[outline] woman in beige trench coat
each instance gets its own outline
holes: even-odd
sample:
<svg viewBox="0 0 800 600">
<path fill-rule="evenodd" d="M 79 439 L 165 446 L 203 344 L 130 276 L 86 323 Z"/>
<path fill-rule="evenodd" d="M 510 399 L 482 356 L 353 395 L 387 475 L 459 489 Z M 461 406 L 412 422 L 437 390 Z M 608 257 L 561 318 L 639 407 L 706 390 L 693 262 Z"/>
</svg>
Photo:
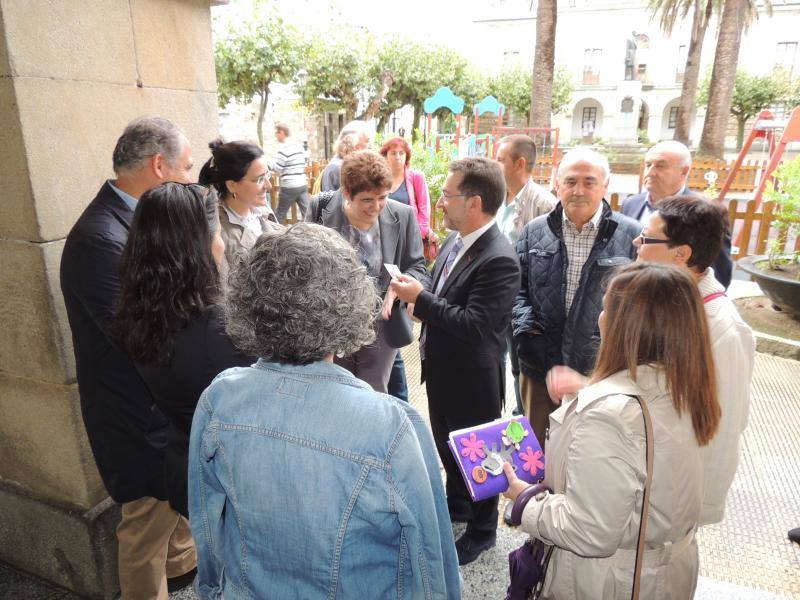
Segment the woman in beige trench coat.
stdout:
<svg viewBox="0 0 800 600">
<path fill-rule="evenodd" d="M 640 599 L 692 599 L 698 576 L 698 555 L 694 536 L 702 501 L 702 479 L 700 447 L 707 444 L 716 431 L 720 414 L 714 388 L 714 370 L 701 298 L 694 282 L 677 268 L 639 262 L 621 270 L 612 280 L 604 300 L 605 312 L 600 314 L 601 345 L 594 374 L 576 396 L 565 396 L 562 406 L 551 414 L 549 435 L 546 444 L 546 485 L 554 491 L 533 496 L 522 509 L 522 530 L 554 547 L 541 597 L 557 599 L 628 599 L 631 592 L 646 470 L 644 419 L 635 395 L 647 403 L 653 421 L 654 461 L 642 572 Z M 506 469 L 511 485 L 506 495 L 514 500 L 527 485 Z"/>
</svg>

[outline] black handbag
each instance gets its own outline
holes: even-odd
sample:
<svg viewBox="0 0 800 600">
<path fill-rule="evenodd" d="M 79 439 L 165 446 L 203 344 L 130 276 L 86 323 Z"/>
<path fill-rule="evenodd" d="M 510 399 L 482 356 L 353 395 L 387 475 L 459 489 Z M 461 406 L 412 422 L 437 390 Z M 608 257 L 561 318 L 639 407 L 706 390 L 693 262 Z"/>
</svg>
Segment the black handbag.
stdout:
<svg viewBox="0 0 800 600">
<path fill-rule="evenodd" d="M 401 348 L 406 346 L 413 341 L 413 325 L 406 311 L 406 304 L 397 299 L 393 304 L 389 320 L 383 321 L 382 326 L 384 329 L 384 338 L 387 344 L 392 348 Z"/>
</svg>

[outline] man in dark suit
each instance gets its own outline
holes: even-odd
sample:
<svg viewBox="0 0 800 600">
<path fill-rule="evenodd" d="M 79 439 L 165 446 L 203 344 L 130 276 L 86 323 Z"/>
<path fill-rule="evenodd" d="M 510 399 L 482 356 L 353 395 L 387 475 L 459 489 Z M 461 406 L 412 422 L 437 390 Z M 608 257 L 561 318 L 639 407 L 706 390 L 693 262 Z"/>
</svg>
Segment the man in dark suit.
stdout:
<svg viewBox="0 0 800 600">
<path fill-rule="evenodd" d="M 643 226 L 647 225 L 650 216 L 657 208 L 658 203 L 670 196 L 693 194 L 687 187 L 687 181 L 692 162 L 691 153 L 685 145 L 678 141 L 668 140 L 659 143 L 650 148 L 645 156 L 644 171 L 644 183 L 646 192 L 633 195 L 625 199 L 620 210 L 622 214 L 638 220 Z M 726 289 L 731 281 L 733 265 L 730 257 L 731 245 L 730 232 L 726 232 L 722 249 L 712 265 L 716 277 Z"/>
<path fill-rule="evenodd" d="M 116 345 L 110 330 L 119 292 L 118 268 L 137 201 L 143 193 L 165 181 L 189 182 L 192 163 L 190 146 L 184 134 L 169 120 L 157 117 L 142 117 L 129 124 L 116 144 L 113 156 L 113 165 L 117 178 L 106 182 L 75 224 L 67 237 L 61 261 L 61 286 L 72 333 L 83 419 L 99 472 L 111 497 L 122 506 L 122 518 L 117 530 L 119 553 L 119 572 L 122 597 L 128 599 L 167 598 L 168 578 L 177 579 L 193 571 L 196 561 L 194 547 L 187 521 L 168 506 L 163 474 L 164 444 L 156 444 L 156 435 L 165 425 L 164 417 L 155 409 L 150 393 L 130 360 Z"/>
<path fill-rule="evenodd" d="M 467 564 L 475 560 L 481 552 L 495 545 L 498 497 L 472 503 L 454 458 L 446 444 L 451 431 L 487 422 L 500 417 L 505 386 L 503 353 L 512 304 L 520 285 L 519 264 L 514 251 L 494 222 L 495 213 L 505 200 L 505 183 L 499 164 L 488 159 L 472 157 L 452 162 L 439 201 L 446 226 L 453 231 L 444 244 L 435 265 L 429 290 L 408 276 L 402 276 L 392 281 L 391 287 L 401 300 L 414 304 L 413 315 L 423 321 L 420 345 L 423 379 L 426 384 L 431 425 L 438 452 L 447 473 L 446 489 L 451 520 L 468 522 L 466 532 L 455 542 L 460 565 Z"/>
</svg>

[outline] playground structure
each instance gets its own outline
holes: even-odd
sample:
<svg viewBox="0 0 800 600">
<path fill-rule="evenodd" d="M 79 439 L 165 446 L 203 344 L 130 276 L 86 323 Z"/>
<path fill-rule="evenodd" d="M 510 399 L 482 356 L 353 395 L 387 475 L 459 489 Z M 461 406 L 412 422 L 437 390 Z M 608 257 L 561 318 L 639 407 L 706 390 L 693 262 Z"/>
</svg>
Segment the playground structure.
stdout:
<svg viewBox="0 0 800 600">
<path fill-rule="evenodd" d="M 800 107 L 795 107 L 787 121 L 776 121 L 772 113 L 767 110 L 762 111 L 757 117 L 750 132 L 719 193 L 718 200 L 724 201 L 737 175 L 741 170 L 744 159 L 756 139 L 763 139 L 764 146 L 768 153 L 768 159 L 765 167 L 756 177 L 758 184 L 755 190 L 754 198 L 756 206 L 760 205 L 762 197 L 768 183 L 773 180 L 775 171 L 789 143 L 800 141 Z"/>
<path fill-rule="evenodd" d="M 772 202 L 762 204 L 762 198 L 768 184 L 779 185 L 774 179 L 774 174 L 789 143 L 800 141 L 800 107 L 795 107 L 787 121 L 777 121 L 771 112 L 766 110 L 759 113 L 747 138 L 728 173 L 717 198 L 718 202 L 727 202 L 733 228 L 734 242 L 733 252 L 737 258 L 749 254 L 751 227 L 745 217 L 754 215 L 760 210 L 761 219 L 757 222 L 756 241 L 756 252 L 763 253 L 766 241 L 771 237 L 772 217 L 774 206 Z M 747 211 L 742 214 L 737 211 L 738 202 L 727 197 L 743 170 L 744 159 L 756 139 L 763 139 L 763 149 L 767 156 L 767 160 L 762 162 L 755 174 L 753 198 L 747 204 Z M 795 250 L 800 246 L 800 238 L 794 241 Z M 740 224 L 735 220 L 740 216 L 745 220 Z M 790 240 L 782 240 L 784 248 Z"/>
<path fill-rule="evenodd" d="M 534 139 L 537 149 L 537 160 L 534 166 L 533 178 L 536 182 L 552 188 L 554 175 L 562 154 L 558 147 L 559 135 L 559 128 L 543 128 L 507 127 L 503 126 L 503 119 L 506 114 L 505 106 L 493 96 L 487 96 L 473 107 L 474 133 L 465 132 L 462 123 L 462 115 L 464 108 L 464 100 L 456 95 L 447 87 L 440 87 L 433 95 L 424 101 L 423 108 L 426 118 L 425 138 L 428 149 L 437 152 L 441 150 L 443 142 L 452 143 L 456 149 L 453 158 L 467 156 L 482 156 L 496 158 L 497 154 L 498 142 L 504 136 L 514 134 L 525 134 Z M 448 109 L 454 115 L 456 122 L 456 133 L 433 133 L 433 113 L 443 108 Z M 496 118 L 496 124 L 489 133 L 480 134 L 480 121 L 486 115 Z"/>
</svg>

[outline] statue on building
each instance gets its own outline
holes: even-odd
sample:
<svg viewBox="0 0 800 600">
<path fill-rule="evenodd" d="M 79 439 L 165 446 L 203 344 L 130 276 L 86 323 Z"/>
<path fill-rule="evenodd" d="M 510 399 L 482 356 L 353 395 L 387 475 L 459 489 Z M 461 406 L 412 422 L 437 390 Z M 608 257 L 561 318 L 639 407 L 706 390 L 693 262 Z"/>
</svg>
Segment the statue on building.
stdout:
<svg viewBox="0 0 800 600">
<path fill-rule="evenodd" d="M 631 81 L 636 79 L 636 63 L 637 37 L 635 31 L 633 31 L 630 38 L 626 39 L 625 70 L 625 81 Z"/>
</svg>

